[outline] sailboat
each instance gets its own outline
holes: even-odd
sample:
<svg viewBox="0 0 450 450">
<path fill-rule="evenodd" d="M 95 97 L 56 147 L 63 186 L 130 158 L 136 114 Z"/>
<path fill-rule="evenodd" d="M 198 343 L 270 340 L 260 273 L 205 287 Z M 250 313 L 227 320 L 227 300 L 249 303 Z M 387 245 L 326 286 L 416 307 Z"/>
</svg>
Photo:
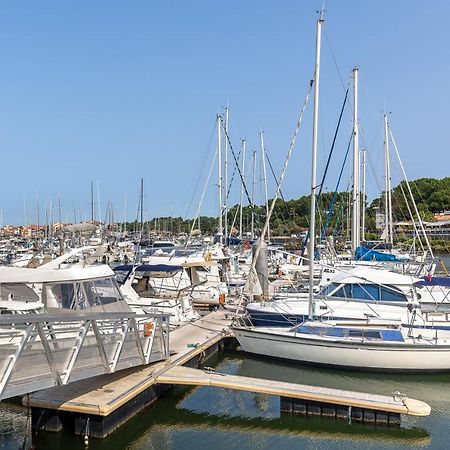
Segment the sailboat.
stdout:
<svg viewBox="0 0 450 450">
<path fill-rule="evenodd" d="M 323 22 L 322 13 L 317 22 L 316 57 L 314 83 L 314 110 L 312 155 L 310 239 L 308 248 L 310 257 L 308 318 L 305 322 L 290 328 L 257 327 L 246 324 L 245 319 L 233 325 L 232 329 L 243 350 L 250 353 L 321 365 L 367 370 L 428 372 L 450 370 L 450 331 L 424 328 L 419 331 L 413 327 L 416 318 L 413 311 L 408 325 L 403 324 L 401 319 L 395 317 L 395 312 L 401 315 L 403 310 L 402 306 L 390 306 L 390 315 L 366 316 L 363 321 L 349 317 L 339 320 L 320 321 L 316 313 L 316 304 L 313 291 L 315 215 L 317 137 L 321 31 Z M 353 254 L 360 242 L 358 217 L 360 208 L 357 176 L 358 166 L 357 85 L 358 69 L 353 70 L 354 84 L 354 102 L 353 113 L 354 135 L 354 168 L 352 246 Z"/>
</svg>

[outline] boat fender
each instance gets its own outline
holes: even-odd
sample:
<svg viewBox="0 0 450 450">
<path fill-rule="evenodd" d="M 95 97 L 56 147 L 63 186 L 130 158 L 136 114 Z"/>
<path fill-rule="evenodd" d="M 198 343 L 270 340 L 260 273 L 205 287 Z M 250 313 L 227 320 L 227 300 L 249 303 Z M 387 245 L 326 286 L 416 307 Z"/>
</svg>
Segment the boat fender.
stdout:
<svg viewBox="0 0 450 450">
<path fill-rule="evenodd" d="M 144 337 L 151 337 L 153 332 L 154 327 L 154 323 L 152 322 L 146 322 L 144 325 Z"/>
</svg>

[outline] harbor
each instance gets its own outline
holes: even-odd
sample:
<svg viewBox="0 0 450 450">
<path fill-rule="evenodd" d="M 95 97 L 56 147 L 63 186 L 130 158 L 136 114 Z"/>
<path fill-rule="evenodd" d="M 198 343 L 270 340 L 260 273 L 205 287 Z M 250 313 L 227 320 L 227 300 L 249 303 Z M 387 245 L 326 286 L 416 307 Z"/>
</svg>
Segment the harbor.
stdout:
<svg viewBox="0 0 450 450">
<path fill-rule="evenodd" d="M 140 450 L 267 449 L 447 449 L 450 412 L 450 179 L 446 155 L 449 64 L 439 56 L 450 8 L 442 5 L 438 13 L 445 27 L 435 27 L 435 14 L 417 1 L 373 4 L 301 3 L 291 0 L 282 5 L 267 3 L 189 4 L 97 2 L 87 5 L 46 0 L 40 5 L 4 4 L 0 18 L 2 67 L 0 74 L 0 132 L 4 168 L 0 201 L 0 448 L 29 450 L 76 449 Z M 439 70 L 430 70 L 439 59 Z"/>
</svg>

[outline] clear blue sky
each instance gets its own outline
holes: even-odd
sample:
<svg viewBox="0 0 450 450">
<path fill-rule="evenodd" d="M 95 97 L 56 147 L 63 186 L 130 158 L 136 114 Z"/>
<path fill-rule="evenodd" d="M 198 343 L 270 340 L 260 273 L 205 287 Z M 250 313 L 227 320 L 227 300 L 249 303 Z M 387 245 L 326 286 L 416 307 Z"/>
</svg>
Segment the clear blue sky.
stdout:
<svg viewBox="0 0 450 450">
<path fill-rule="evenodd" d="M 5 223 L 23 224 L 25 202 L 30 222 L 36 222 L 35 205 L 37 197 L 42 211 L 61 197 L 64 219 L 73 220 L 73 209 L 80 218 L 89 218 L 90 180 L 99 185 L 102 216 L 109 198 L 113 203 L 116 217 L 123 217 L 124 199 L 128 199 L 128 219 L 135 218 L 140 178 L 145 177 L 146 217 L 158 215 L 193 215 L 216 146 L 211 136 L 216 114 L 230 104 L 230 134 L 236 149 L 242 136 L 248 140 L 248 149 L 258 149 L 258 131 L 264 129 L 267 149 L 278 172 L 281 168 L 313 68 L 316 12 L 322 1 L 274 0 L 213 2 L 209 1 L 172 1 L 116 0 L 76 1 L 44 0 L 29 2 L 16 0 L 0 3 L 0 110 L 1 192 L 0 201 Z M 448 149 L 450 138 L 450 63 L 448 57 L 450 26 L 450 3 L 412 0 L 326 1 L 323 49 L 319 170 L 323 168 L 344 93 L 335 62 L 346 85 L 353 65 L 360 66 L 360 117 L 371 162 L 368 177 L 370 195 L 377 195 L 381 182 L 382 152 L 381 114 L 384 107 L 391 113 L 391 123 L 409 178 L 449 176 Z M 312 101 L 311 102 L 283 190 L 286 197 L 297 197 L 309 191 Z M 327 186 L 332 190 L 350 131 L 350 109 L 347 110 Z M 211 181 L 202 214 L 215 214 L 216 189 Z M 238 200 L 237 187 L 230 202 Z M 349 181 L 346 170 L 343 190 Z M 399 172 L 393 174 L 395 185 Z"/>
</svg>

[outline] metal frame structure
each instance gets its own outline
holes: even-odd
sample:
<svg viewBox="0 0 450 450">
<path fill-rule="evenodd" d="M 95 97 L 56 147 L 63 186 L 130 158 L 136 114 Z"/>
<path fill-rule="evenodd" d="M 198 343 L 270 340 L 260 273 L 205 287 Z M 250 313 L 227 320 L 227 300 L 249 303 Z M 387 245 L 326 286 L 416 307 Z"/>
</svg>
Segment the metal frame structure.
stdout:
<svg viewBox="0 0 450 450">
<path fill-rule="evenodd" d="M 135 314 L 131 312 L 105 313 L 93 313 L 15 314 L 0 316 L 0 400 L 7 398 L 58 385 L 64 385 L 74 381 L 127 368 L 169 358 L 169 334 L 170 314 Z"/>
</svg>

